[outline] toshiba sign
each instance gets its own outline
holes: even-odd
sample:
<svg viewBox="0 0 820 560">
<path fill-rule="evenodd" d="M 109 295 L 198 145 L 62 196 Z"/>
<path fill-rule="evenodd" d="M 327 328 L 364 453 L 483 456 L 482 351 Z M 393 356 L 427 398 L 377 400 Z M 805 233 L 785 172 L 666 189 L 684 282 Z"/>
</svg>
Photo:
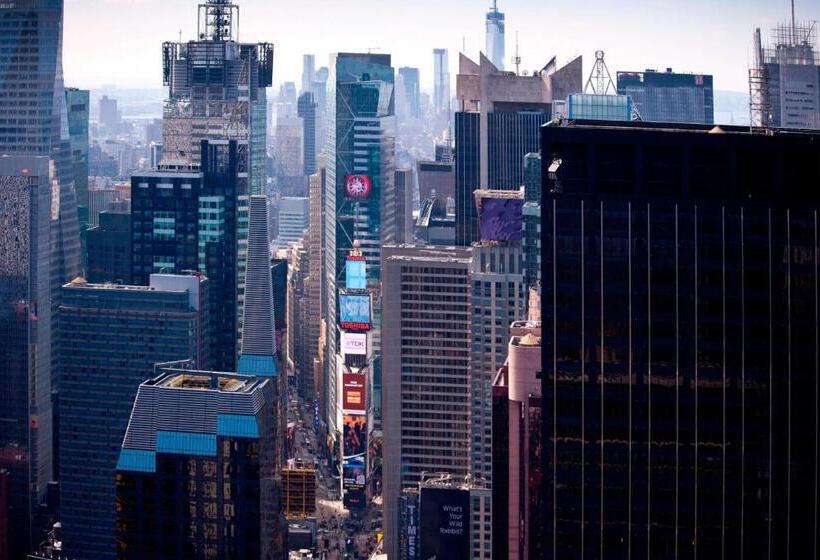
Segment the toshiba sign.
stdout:
<svg viewBox="0 0 820 560">
<path fill-rule="evenodd" d="M 342 332 L 341 345 L 342 355 L 367 355 L 367 333 L 356 333 Z"/>
</svg>

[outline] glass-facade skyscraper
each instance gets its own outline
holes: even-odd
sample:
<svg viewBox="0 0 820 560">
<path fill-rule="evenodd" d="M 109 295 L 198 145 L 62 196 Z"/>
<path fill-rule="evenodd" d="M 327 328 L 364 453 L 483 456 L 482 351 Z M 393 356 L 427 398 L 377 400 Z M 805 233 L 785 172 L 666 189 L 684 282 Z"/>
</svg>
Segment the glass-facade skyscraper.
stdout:
<svg viewBox="0 0 820 560">
<path fill-rule="evenodd" d="M 498 10 L 497 0 L 493 0 L 493 4 L 486 16 L 486 40 L 485 51 L 487 56 L 498 70 L 504 70 L 505 58 L 505 27 L 504 14 Z"/>
<path fill-rule="evenodd" d="M 116 527 L 114 475 L 119 451 L 139 384 L 152 376 L 155 363 L 189 359 L 198 361 L 207 347 L 205 336 L 207 325 L 206 281 L 203 277 L 161 275 L 151 278 L 152 287 L 74 282 L 64 286 L 59 321 L 58 351 L 60 368 L 60 428 L 59 433 L 61 498 L 60 505 L 63 551 L 69 557 L 83 560 L 116 559 L 115 532 Z"/>
<path fill-rule="evenodd" d="M 51 379 L 52 327 L 50 297 L 50 206 L 51 200 L 50 159 L 46 156 L 1 156 L 0 161 L 0 426 L 0 467 L 4 499 L 0 506 L 0 517 L 4 520 L 0 543 L 7 543 L 9 558 L 23 557 L 37 537 L 33 514 L 45 494 L 48 482 L 52 480 L 52 435 Z"/>
<path fill-rule="evenodd" d="M 62 66 L 63 0 L 9 0 L 0 3 L 0 124 L 0 159 L 4 159 L 2 177 L 10 185 L 4 195 L 3 224 L 11 229 L 4 234 L 2 258 L 9 263 L 1 275 L 9 279 L 3 291 L 9 305 L 4 312 L 6 324 L 0 337 L 0 345 L 5 356 L 0 362 L 0 369 L 9 372 L 9 392 L 3 392 L 4 410 L 0 415 L 9 414 L 9 429 L 0 429 L 0 448 L 20 447 L 23 453 L 7 452 L 12 461 L 10 478 L 12 510 L 0 513 L 13 523 L 10 541 L 15 555 L 24 552 L 39 529 L 33 517 L 36 507 L 44 500 L 48 482 L 54 479 L 53 466 L 51 392 L 58 390 L 52 379 L 51 333 L 61 285 L 81 273 L 79 232 Z M 30 499 L 23 508 L 22 492 L 28 492 Z M 42 282 L 48 282 L 48 294 L 41 291 Z M 45 165 L 36 156 L 47 157 L 49 163 Z M 42 188 L 50 190 L 45 200 Z"/>
<path fill-rule="evenodd" d="M 642 121 L 674 123 L 707 124 L 714 124 L 714 100 L 713 79 L 712 75 L 700 74 L 675 73 L 669 68 L 664 72 L 649 70 L 642 72 L 617 72 L 617 91 L 619 95 L 629 95 Z"/>
<path fill-rule="evenodd" d="M 659 125 L 608 125 L 604 128 L 581 124 L 542 127 L 542 156 L 546 159 L 542 193 L 542 363 L 543 427 L 541 456 L 544 462 L 541 496 L 547 513 L 538 526 L 549 558 L 580 558 L 585 552 L 599 558 L 652 557 L 754 558 L 811 556 L 818 537 L 818 281 L 818 211 L 820 207 L 820 136 L 804 134 L 755 135 L 737 127 L 710 134 L 710 125 L 675 129 Z"/>
<path fill-rule="evenodd" d="M 339 435 L 341 412 L 337 404 L 340 372 L 336 372 L 336 356 L 339 350 L 340 332 L 337 299 L 344 284 L 346 259 L 352 248 L 360 251 L 366 263 L 367 276 L 366 285 L 373 299 L 372 331 L 368 334 L 372 342 L 374 362 L 371 366 L 371 403 L 374 410 L 380 410 L 380 372 L 379 355 L 380 341 L 379 294 L 381 245 L 390 241 L 391 233 L 382 227 L 385 208 L 395 207 L 395 113 L 394 74 L 390 55 L 377 54 L 340 53 L 333 56 L 330 70 L 329 91 L 330 121 L 328 146 L 330 155 L 326 171 L 325 189 L 327 308 L 327 392 L 327 409 L 323 414 L 332 438 Z"/>
<path fill-rule="evenodd" d="M 277 517 L 271 514 L 279 492 L 273 474 L 278 466 L 275 456 L 279 434 L 275 421 L 276 396 L 275 379 L 195 370 L 176 363 L 159 366 L 156 377 L 140 385 L 118 457 L 116 469 L 116 529 L 118 558 L 122 560 L 142 560 L 192 558 L 284 558 L 282 532 L 276 530 Z"/>
</svg>

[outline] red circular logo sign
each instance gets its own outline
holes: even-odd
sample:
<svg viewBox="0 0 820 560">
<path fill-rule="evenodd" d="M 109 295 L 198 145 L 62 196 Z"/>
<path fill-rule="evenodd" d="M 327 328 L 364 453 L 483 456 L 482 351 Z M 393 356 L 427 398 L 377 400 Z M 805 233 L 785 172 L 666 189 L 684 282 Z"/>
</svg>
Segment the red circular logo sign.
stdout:
<svg viewBox="0 0 820 560">
<path fill-rule="evenodd" d="M 371 191 L 371 182 L 369 177 L 365 175 L 347 175 L 345 183 L 346 195 L 352 198 L 367 198 Z"/>
</svg>

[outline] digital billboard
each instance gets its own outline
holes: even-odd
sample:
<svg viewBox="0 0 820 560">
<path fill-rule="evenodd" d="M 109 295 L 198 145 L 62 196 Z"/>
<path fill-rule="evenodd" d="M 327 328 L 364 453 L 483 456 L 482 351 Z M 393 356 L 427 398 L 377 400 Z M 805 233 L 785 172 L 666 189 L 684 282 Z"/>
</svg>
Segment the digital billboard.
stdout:
<svg viewBox="0 0 820 560">
<path fill-rule="evenodd" d="M 401 532 L 400 536 L 401 550 L 401 556 L 402 560 L 417 560 L 418 556 L 418 495 L 408 493 L 399 497 L 399 510 L 401 521 Z"/>
<path fill-rule="evenodd" d="M 343 374 L 343 411 L 347 413 L 359 413 L 363 414 L 366 412 L 365 387 L 366 379 L 364 373 L 356 373 L 345 371 Z"/>
<path fill-rule="evenodd" d="M 344 506 L 349 509 L 357 509 L 365 507 L 365 494 L 366 470 L 364 461 L 360 458 L 355 458 L 351 459 L 347 459 L 343 462 L 342 483 L 344 491 L 343 502 Z"/>
<path fill-rule="evenodd" d="M 366 416 L 358 414 L 345 414 L 343 417 L 343 458 L 346 460 L 356 457 L 360 457 L 363 463 L 367 447 Z"/>
<path fill-rule="evenodd" d="M 420 493 L 420 559 L 435 558 L 453 560 L 468 560 L 470 556 L 470 494 L 468 490 L 448 488 L 422 487 Z"/>
<path fill-rule="evenodd" d="M 520 198 L 502 198 L 486 197 L 481 199 L 480 203 L 479 218 L 481 239 L 489 241 L 522 241 L 523 208 L 524 200 Z"/>
<path fill-rule="evenodd" d="M 352 198 L 368 198 L 372 189 L 372 185 L 370 177 L 366 175 L 356 174 L 351 175 L 347 175 L 345 179 L 345 192 L 347 197 Z"/>
<path fill-rule="evenodd" d="M 352 290 L 362 290 L 366 288 L 366 263 L 363 257 L 354 258 L 348 257 L 346 261 L 346 277 L 345 288 Z"/>
<path fill-rule="evenodd" d="M 342 332 L 341 337 L 341 351 L 343 355 L 367 355 L 367 333 L 354 333 Z"/>
<path fill-rule="evenodd" d="M 370 295 L 339 294 L 339 304 L 340 326 L 344 329 L 365 331 L 370 329 Z"/>
</svg>

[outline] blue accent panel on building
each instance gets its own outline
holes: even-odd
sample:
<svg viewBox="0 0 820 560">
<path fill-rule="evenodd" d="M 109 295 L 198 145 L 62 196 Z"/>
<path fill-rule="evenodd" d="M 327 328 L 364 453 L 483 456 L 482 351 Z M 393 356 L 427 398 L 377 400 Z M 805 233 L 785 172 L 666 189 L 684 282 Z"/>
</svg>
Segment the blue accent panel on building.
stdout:
<svg viewBox="0 0 820 560">
<path fill-rule="evenodd" d="M 217 447 L 216 436 L 212 434 L 200 434 L 187 432 L 165 431 L 158 431 L 156 438 L 156 451 L 159 453 L 168 453 L 188 455 L 211 456 L 216 456 Z"/>
<path fill-rule="evenodd" d="M 258 355 L 242 354 L 239 359 L 238 369 L 237 373 L 245 375 L 251 375 L 263 377 L 274 377 L 278 376 L 278 372 L 275 360 L 273 356 L 262 356 Z"/>
<path fill-rule="evenodd" d="M 259 430 L 256 418 L 250 415 L 222 414 L 217 415 L 217 436 L 251 438 L 259 438 Z"/>
<path fill-rule="evenodd" d="M 156 472 L 156 453 L 153 451 L 129 449 L 122 449 L 118 460 L 116 469 L 119 471 L 141 472 L 152 473 Z"/>
</svg>

